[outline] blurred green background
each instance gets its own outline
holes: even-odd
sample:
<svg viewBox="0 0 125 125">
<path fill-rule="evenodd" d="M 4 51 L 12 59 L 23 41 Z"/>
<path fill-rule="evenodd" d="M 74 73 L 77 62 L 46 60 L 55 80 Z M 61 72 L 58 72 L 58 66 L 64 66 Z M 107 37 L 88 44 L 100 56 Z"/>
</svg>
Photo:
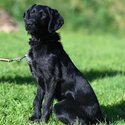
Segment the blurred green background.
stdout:
<svg viewBox="0 0 125 125">
<path fill-rule="evenodd" d="M 93 32 L 97 31 L 102 32 L 100 31 L 107 32 L 121 32 L 125 31 L 125 0 L 2 0 L 2 2 L 0 4 L 0 8 L 4 8 L 5 9 L 19 21 L 23 21 L 22 16 L 24 11 L 33 4 L 35 3 L 44 4 L 50 6 L 59 10 L 59 11 L 63 16 L 65 20 L 65 28 L 76 30 L 81 29 L 85 31 L 93 31 Z"/>
<path fill-rule="evenodd" d="M 66 51 L 74 63 L 77 67 L 85 76 L 90 83 L 94 90 L 96 94 L 100 104 L 103 114 L 107 116 L 111 123 L 111 125 L 125 125 L 125 59 L 125 39 L 124 35 L 125 31 L 125 0 L 38 0 L 1 0 L 0 4 L 0 8 L 5 9 L 16 21 L 19 25 L 19 30 L 15 32 L 11 32 L 7 33 L 3 32 L 0 32 L 0 58 L 8 58 L 13 59 L 17 57 L 21 57 L 25 55 L 29 48 L 28 40 L 30 36 L 26 32 L 24 27 L 23 18 L 23 14 L 31 5 L 36 3 L 40 4 L 44 4 L 57 9 L 61 14 L 64 18 L 66 24 L 59 30 L 61 37 L 61 41 Z M 32 103 L 36 92 L 36 86 L 35 82 L 32 77 L 25 59 L 20 63 L 15 62 L 9 63 L 0 62 L 0 125 L 39 125 L 36 123 L 32 124 L 28 121 L 28 117 L 32 115 L 31 114 L 33 109 Z M 56 119 L 53 114 L 48 123 L 48 125 L 64 125 Z M 0 30 L 2 27 L 4 22 L 8 24 L 10 19 L 4 17 L 3 22 L 1 17 L 0 20 Z M 98 125 L 106 125 L 105 123 L 101 123 Z M 41 125 L 46 125 L 45 123 L 41 123 Z M 7 28 L 5 24 L 5 29 Z"/>
</svg>

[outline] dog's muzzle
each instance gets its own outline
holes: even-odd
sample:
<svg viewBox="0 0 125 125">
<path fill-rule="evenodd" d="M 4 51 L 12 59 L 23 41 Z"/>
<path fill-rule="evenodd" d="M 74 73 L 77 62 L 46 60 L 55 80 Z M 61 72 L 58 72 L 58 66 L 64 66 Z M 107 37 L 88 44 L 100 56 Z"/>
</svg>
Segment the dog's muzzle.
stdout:
<svg viewBox="0 0 125 125">
<path fill-rule="evenodd" d="M 33 22 L 31 21 L 25 21 L 25 25 L 27 30 L 31 29 L 33 24 Z"/>
</svg>

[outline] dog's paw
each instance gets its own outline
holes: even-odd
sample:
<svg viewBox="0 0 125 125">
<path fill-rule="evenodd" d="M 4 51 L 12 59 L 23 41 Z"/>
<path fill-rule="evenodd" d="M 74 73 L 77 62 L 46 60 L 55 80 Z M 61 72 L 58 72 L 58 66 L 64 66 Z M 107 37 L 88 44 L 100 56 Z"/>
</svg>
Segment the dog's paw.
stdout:
<svg viewBox="0 0 125 125">
<path fill-rule="evenodd" d="M 40 119 L 40 121 L 44 122 L 42 123 L 47 123 L 49 118 L 49 116 L 44 116 L 42 115 Z"/>
<path fill-rule="evenodd" d="M 40 117 L 34 116 L 34 115 L 30 117 L 29 116 L 29 121 L 34 122 L 38 122 L 39 124 L 40 120 L 41 122 Z"/>
</svg>

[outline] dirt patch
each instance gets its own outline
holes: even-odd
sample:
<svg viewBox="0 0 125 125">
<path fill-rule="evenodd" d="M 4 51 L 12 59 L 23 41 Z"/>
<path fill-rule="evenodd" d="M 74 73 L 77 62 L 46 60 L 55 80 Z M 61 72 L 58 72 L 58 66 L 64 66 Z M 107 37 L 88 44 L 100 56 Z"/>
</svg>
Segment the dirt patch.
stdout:
<svg viewBox="0 0 125 125">
<path fill-rule="evenodd" d="M 4 10 L 0 9 L 0 32 L 5 32 L 9 33 L 10 32 L 18 32 L 18 26 L 15 20 Z"/>
</svg>

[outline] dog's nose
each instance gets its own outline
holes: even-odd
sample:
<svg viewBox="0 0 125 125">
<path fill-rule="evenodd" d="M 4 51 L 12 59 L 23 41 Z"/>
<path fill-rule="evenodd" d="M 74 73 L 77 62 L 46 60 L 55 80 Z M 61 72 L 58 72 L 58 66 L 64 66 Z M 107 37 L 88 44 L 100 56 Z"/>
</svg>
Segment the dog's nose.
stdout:
<svg viewBox="0 0 125 125">
<path fill-rule="evenodd" d="M 32 22 L 31 21 L 27 21 L 26 23 L 28 26 L 32 25 Z"/>
<path fill-rule="evenodd" d="M 25 23 L 26 29 L 29 30 L 31 29 L 32 25 L 32 21 L 27 20 Z"/>
<path fill-rule="evenodd" d="M 26 21 L 26 29 L 30 29 L 32 26 L 32 21 Z"/>
</svg>

